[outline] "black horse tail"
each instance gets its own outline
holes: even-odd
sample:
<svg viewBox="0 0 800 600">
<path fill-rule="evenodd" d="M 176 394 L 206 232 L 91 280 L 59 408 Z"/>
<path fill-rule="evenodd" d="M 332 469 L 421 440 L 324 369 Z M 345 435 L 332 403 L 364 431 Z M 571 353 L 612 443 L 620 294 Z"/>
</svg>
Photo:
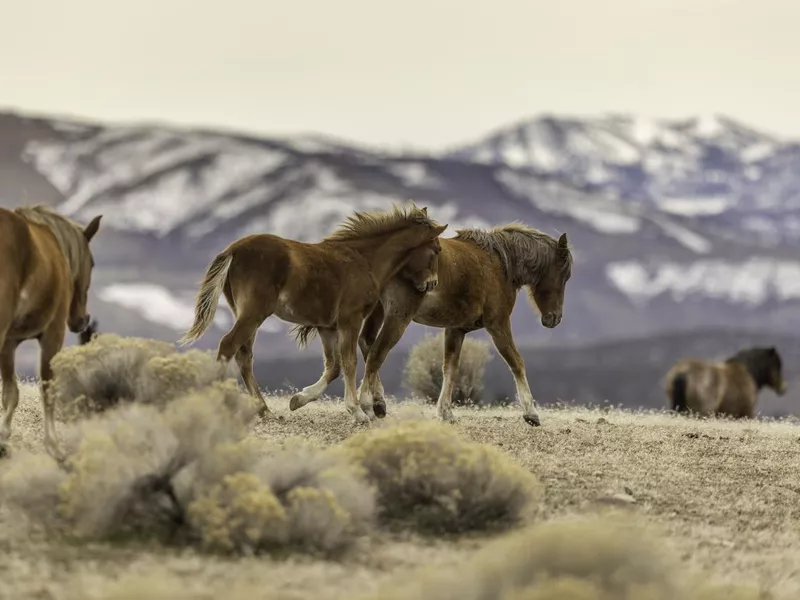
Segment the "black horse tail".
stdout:
<svg viewBox="0 0 800 600">
<path fill-rule="evenodd" d="M 674 378 L 672 382 L 672 394 L 671 392 L 672 409 L 677 412 L 688 412 L 687 393 L 687 377 L 685 373 L 679 373 Z"/>
</svg>

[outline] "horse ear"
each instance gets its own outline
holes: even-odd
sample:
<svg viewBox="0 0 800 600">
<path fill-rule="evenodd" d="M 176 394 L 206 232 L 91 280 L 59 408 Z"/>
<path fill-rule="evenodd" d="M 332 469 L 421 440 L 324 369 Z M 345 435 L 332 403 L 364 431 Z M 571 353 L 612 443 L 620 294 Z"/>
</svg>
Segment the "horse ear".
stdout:
<svg viewBox="0 0 800 600">
<path fill-rule="evenodd" d="M 427 206 L 422 208 L 421 207 L 421 211 L 423 215 L 427 217 Z"/>
<path fill-rule="evenodd" d="M 767 349 L 769 353 L 774 355 L 777 354 L 777 351 L 775 346 L 769 346 Z"/>
<path fill-rule="evenodd" d="M 558 242 L 558 247 L 563 249 L 567 249 L 568 247 L 567 235 L 568 234 L 564 233 L 559 237 Z"/>
<path fill-rule="evenodd" d="M 440 235 L 445 231 L 448 226 L 448 224 L 444 224 L 433 228 L 433 231 L 436 237 Z"/>
<path fill-rule="evenodd" d="M 99 228 L 100 222 L 102 215 L 98 215 L 91 220 L 84 230 L 84 235 L 88 243 L 92 239 L 97 232 Z"/>
</svg>

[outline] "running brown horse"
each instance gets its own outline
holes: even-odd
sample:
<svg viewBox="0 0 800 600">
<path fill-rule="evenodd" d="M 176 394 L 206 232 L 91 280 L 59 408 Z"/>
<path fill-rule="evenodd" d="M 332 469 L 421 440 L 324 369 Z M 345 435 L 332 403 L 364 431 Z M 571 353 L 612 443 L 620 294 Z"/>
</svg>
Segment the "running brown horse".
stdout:
<svg viewBox="0 0 800 600">
<path fill-rule="evenodd" d="M 253 347 L 258 327 L 271 315 L 300 326 L 311 326 L 319 332 L 324 350 L 324 370 L 320 380 L 292 397 L 289 405 L 292 410 L 318 398 L 324 388 L 339 375 L 340 367 L 344 373 L 346 409 L 359 424 L 370 420 L 358 403 L 356 392 L 356 369 L 358 336 L 364 320 L 379 300 L 382 288 L 406 263 L 413 248 L 430 245 L 447 228 L 428 217 L 426 208 L 418 208 L 412 202 L 409 208 L 394 207 L 391 211 L 356 212 L 335 231 L 318 243 L 305 243 L 269 234 L 250 235 L 234 242 L 213 259 L 205 275 L 196 303 L 194 324 L 178 343 L 184 345 L 196 340 L 212 322 L 220 294 L 223 293 L 236 318 L 234 325 L 219 343 L 217 359 L 226 363 L 235 357 L 248 392 L 265 403 L 261 414 L 273 417 L 253 375 Z"/>
<path fill-rule="evenodd" d="M 700 416 L 725 415 L 735 418 L 754 418 L 759 390 L 769 386 L 779 395 L 785 394 L 787 387 L 782 375 L 782 361 L 776 348 L 769 346 L 743 349 L 721 362 L 690 358 L 681 360 L 670 369 L 665 378 L 665 388 L 670 408 L 678 413 L 694 413 Z"/>
<path fill-rule="evenodd" d="M 51 457 L 60 458 L 55 432 L 54 405 L 47 388 L 52 376 L 51 359 L 63 347 L 67 327 L 73 333 L 82 334 L 90 325 L 90 317 L 87 311 L 87 298 L 94 262 L 89 243 L 98 231 L 102 215 L 96 216 L 85 228 L 46 206 L 38 205 L 10 210 L 0 208 L 0 324 L 0 375 L 2 379 L 3 422 L 0 428 L 0 452 L 6 453 L 14 413 L 18 403 L 19 393 L 15 373 L 15 353 L 19 344 L 26 340 L 37 339 L 40 347 L 40 374 L 44 421 L 44 445 Z"/>
<path fill-rule="evenodd" d="M 527 380 L 524 362 L 514 343 L 511 327 L 511 316 L 519 289 L 526 286 L 532 306 L 540 313 L 542 326 L 553 329 L 562 321 L 565 286 L 571 276 L 573 261 L 565 233 L 558 239 L 520 223 L 512 223 L 488 229 L 460 229 L 454 238 L 440 239 L 441 251 L 437 256 L 438 284 L 433 291 L 421 291 L 411 284 L 409 274 L 394 277 L 383 290 L 380 303 L 366 319 L 359 341 L 363 352 L 367 350 L 365 374 L 359 392 L 359 402 L 364 410 L 371 408 L 376 417 L 385 417 L 386 407 L 379 369 L 412 320 L 421 324 L 445 329 L 442 389 L 437 404 L 437 414 L 445 421 L 453 422 L 452 396 L 463 340 L 467 333 L 485 328 L 514 376 L 518 396 L 523 409 L 523 420 L 534 426 L 540 425 L 540 417 Z M 297 335 L 308 335 L 302 329 Z"/>
</svg>

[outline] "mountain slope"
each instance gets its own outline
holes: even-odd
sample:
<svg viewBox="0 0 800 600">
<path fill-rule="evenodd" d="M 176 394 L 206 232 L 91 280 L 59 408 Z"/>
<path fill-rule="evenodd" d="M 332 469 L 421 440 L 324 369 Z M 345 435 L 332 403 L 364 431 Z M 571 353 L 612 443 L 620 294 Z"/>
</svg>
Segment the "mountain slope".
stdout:
<svg viewBox="0 0 800 600">
<path fill-rule="evenodd" d="M 715 115 L 681 120 L 650 119 L 613 114 L 594 118 L 544 116 L 512 125 L 497 131 L 480 140 L 449 152 L 446 156 L 486 164 L 499 164 L 557 177 L 585 189 L 636 202 L 652 203 L 669 213 L 696 215 L 705 226 L 726 223 L 757 237 L 763 244 L 775 243 L 776 239 L 799 240 L 800 226 L 800 144 L 757 131 L 724 116 Z"/>
<path fill-rule="evenodd" d="M 518 302 L 513 325 L 519 345 L 567 345 L 693 328 L 735 326 L 777 332 L 800 321 L 797 245 L 793 237 L 768 239 L 722 213 L 709 222 L 666 210 L 654 186 L 650 198 L 633 193 L 633 179 L 621 179 L 631 159 L 606 131 L 593 146 L 588 141 L 563 143 L 573 157 L 580 148 L 588 158 L 564 163 L 548 172 L 462 152 L 447 157 L 390 155 L 321 138 L 265 139 L 208 131 L 175 129 L 158 126 L 111 126 L 27 118 L 8 114 L 0 116 L 0 135 L 12 128 L 19 143 L 4 159 L 4 205 L 9 206 L 32 200 L 26 191 L 34 184 L 51 192 L 42 199 L 82 222 L 101 212 L 105 218 L 96 242 L 97 271 L 92 290 L 92 310 L 100 317 L 103 330 L 175 340 L 192 320 L 193 296 L 208 261 L 231 241 L 249 233 L 264 231 L 304 241 L 319 240 L 354 210 L 379 209 L 410 198 L 428 207 L 437 220 L 451 224 L 444 237 L 453 236 L 458 227 L 494 225 L 519 219 L 553 235 L 566 231 L 574 248 L 575 270 L 567 289 L 564 322 L 555 330 L 543 330 L 525 302 Z M 265 323 L 257 342 L 256 357 L 295 356 L 285 323 L 273 318 Z M 750 149 L 774 143 L 744 128 L 716 136 L 718 143 Z M 228 309 L 220 309 L 215 327 L 197 344 L 212 349 L 230 322 Z M 597 163 L 615 176 L 601 184 L 587 181 L 586 165 Z M 414 325 L 400 342 L 403 347 L 418 339 L 424 328 Z M 766 203 L 752 208 L 761 216 L 772 214 Z M 772 205 L 791 212 L 793 204 L 780 200 Z M 714 169 L 701 172 L 707 180 Z"/>
</svg>

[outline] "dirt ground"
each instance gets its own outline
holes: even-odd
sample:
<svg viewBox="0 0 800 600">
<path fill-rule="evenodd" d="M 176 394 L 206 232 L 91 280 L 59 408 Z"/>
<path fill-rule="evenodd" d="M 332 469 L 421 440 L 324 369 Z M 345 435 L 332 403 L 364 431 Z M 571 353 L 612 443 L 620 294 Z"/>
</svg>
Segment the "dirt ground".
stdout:
<svg viewBox="0 0 800 600">
<path fill-rule="evenodd" d="M 797 597 L 800 586 L 800 429 L 791 421 L 748 422 L 702 421 L 670 415 L 577 409 L 542 409 L 543 427 L 533 429 L 524 423 L 517 407 L 487 410 L 457 410 L 457 429 L 468 438 L 499 447 L 537 475 L 544 488 L 535 522 L 606 510 L 626 511 L 629 517 L 659 530 L 686 566 L 706 572 L 719 581 L 757 584 L 782 596 Z M 304 558 L 280 560 L 261 557 L 228 559 L 158 547 L 117 547 L 105 544 L 74 546 L 29 534 L 23 525 L 0 507 L 0 599 L 236 598 L 237 588 L 248 598 L 333 600 L 360 597 L 412 576 L 420 568 L 457 569 L 470 554 L 488 541 L 479 536 L 450 540 L 430 540 L 407 534 L 380 533 L 341 563 Z M 284 420 L 253 425 L 253 435 L 278 440 L 298 436 L 322 445 L 336 444 L 356 431 L 340 401 L 318 402 L 290 414 L 286 398 L 270 398 L 270 405 Z M 37 388 L 25 384 L 13 426 L 12 449 L 41 449 L 42 423 Z M 413 413 L 434 417 L 432 407 L 391 402 L 387 422 Z M 625 494 L 635 499 L 615 506 L 601 500 L 615 494 Z"/>
</svg>

